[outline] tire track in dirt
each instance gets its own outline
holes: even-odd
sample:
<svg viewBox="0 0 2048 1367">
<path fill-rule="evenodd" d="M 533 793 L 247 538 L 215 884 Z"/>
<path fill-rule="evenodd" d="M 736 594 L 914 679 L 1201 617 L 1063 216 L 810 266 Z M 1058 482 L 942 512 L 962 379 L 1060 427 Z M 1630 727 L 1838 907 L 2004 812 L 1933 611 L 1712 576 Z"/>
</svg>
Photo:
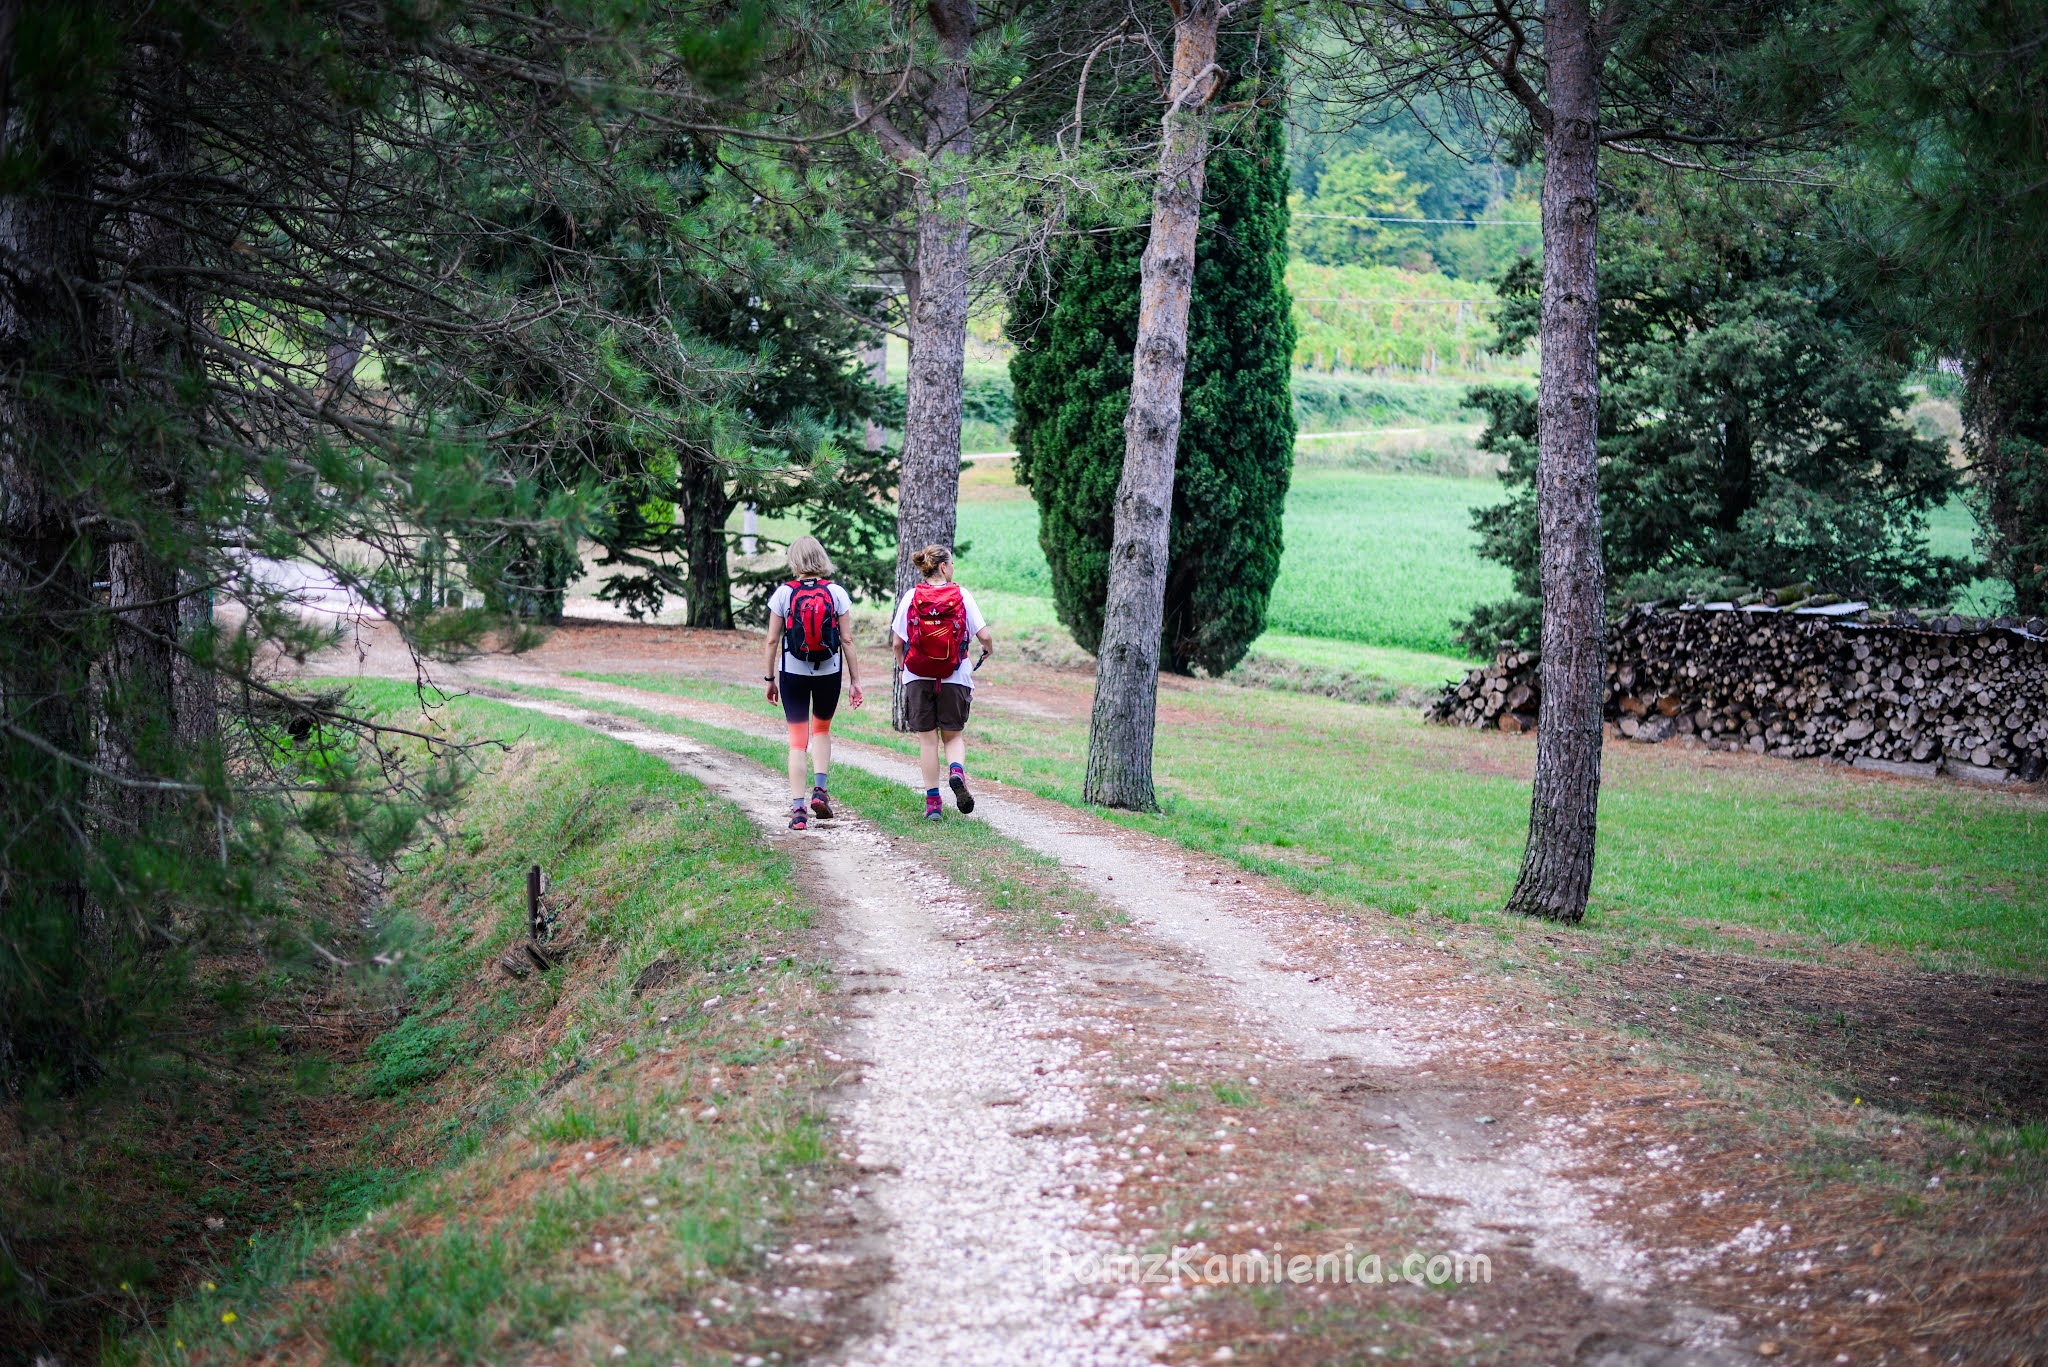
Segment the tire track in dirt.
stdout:
<svg viewBox="0 0 2048 1367">
<path fill-rule="evenodd" d="M 1284 945 L 1267 934 L 1252 898 L 1234 885 L 1209 879 L 1205 861 L 1058 805 L 984 782 L 996 795 L 977 807 L 977 816 L 1026 847 L 1058 860 L 1091 892 L 1128 913 L 1142 933 L 1192 955 L 1214 979 L 1229 985 L 1239 1019 L 1253 1037 L 1282 1043 L 1305 1061 L 1339 1060 L 1374 1072 L 1383 1087 L 1377 1118 L 1398 1137 L 1381 1152 L 1384 1172 L 1419 1196 L 1442 1198 L 1436 1221 L 1477 1248 L 1512 1235 L 1535 1259 L 1567 1273 L 1630 1330 L 1593 1335 L 1585 1362 L 1711 1367 L 1752 1361 L 1736 1319 L 1676 1300 L 1648 1252 L 1599 1214 L 1614 1193 L 1611 1183 L 1574 1176 L 1579 1160 L 1564 1119 L 1521 1129 L 1520 1138 L 1506 1143 L 1461 1095 L 1429 1085 L 1414 1072 L 1451 1044 L 1466 1050 L 1489 1007 L 1474 1000 L 1421 1009 L 1405 995 L 1396 1009 L 1376 991 L 1388 972 L 1352 955 L 1340 965 L 1298 940 Z M 780 739 L 776 729 L 737 709 L 539 672 L 530 680 L 591 698 L 679 716 L 769 739 Z M 914 765 L 900 756 L 842 740 L 835 748 L 835 765 L 853 764 L 885 780 L 921 788 Z"/>
<path fill-rule="evenodd" d="M 1143 1323 L 1141 1304 L 1087 1292 L 1064 1271 L 1114 1250 L 1087 1226 L 1095 1214 L 1074 1192 L 1075 1171 L 1100 1167 L 1101 1157 L 1081 1134 L 1090 1094 L 1056 986 L 990 981 L 959 943 L 971 914 L 945 879 L 895 854 L 874 831 L 846 817 L 788 840 L 778 777 L 748 760 L 562 703 L 503 696 L 502 702 L 595 729 L 671 763 L 738 806 L 798 861 L 815 896 L 837 922 L 845 1033 L 834 1050 L 864 1073 L 838 1104 L 878 1215 L 893 1273 L 874 1310 L 878 1329 L 835 1357 L 845 1367 L 955 1363 L 1120 1367 L 1154 1361 L 1169 1336 Z"/>
</svg>

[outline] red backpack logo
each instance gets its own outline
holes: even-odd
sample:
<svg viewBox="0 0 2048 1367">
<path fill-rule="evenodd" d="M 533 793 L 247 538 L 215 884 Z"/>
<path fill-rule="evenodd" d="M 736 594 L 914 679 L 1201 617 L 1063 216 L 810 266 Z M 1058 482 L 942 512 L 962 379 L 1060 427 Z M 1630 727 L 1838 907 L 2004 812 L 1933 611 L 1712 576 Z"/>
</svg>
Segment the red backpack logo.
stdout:
<svg viewBox="0 0 2048 1367">
<path fill-rule="evenodd" d="M 791 597 L 785 617 L 783 646 L 785 652 L 794 659 L 814 664 L 829 660 L 840 652 L 841 640 L 836 609 L 828 580 L 807 579 L 790 581 Z"/>
<path fill-rule="evenodd" d="M 937 680 L 949 677 L 966 658 L 968 634 L 965 604 L 961 589 L 956 584 L 920 585 L 913 590 L 907 614 L 904 668 L 912 675 Z"/>
</svg>

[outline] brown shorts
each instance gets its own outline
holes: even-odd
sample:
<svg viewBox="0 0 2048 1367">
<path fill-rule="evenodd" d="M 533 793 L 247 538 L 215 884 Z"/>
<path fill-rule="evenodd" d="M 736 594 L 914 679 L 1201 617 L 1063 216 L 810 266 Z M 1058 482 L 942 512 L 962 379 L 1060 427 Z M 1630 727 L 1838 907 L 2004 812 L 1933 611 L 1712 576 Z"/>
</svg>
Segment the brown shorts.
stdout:
<svg viewBox="0 0 2048 1367">
<path fill-rule="evenodd" d="M 939 730 L 959 732 L 965 729 L 971 709 L 973 689 L 962 685 L 911 676 L 906 680 L 904 693 L 906 718 L 909 730 L 917 733 Z"/>
</svg>

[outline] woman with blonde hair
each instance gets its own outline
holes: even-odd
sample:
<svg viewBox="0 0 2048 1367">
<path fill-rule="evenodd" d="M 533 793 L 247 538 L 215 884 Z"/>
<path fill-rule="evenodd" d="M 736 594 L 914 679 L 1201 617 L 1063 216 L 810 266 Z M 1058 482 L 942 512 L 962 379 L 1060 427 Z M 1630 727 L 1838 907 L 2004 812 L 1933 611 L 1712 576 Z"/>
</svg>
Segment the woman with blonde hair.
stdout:
<svg viewBox="0 0 2048 1367">
<path fill-rule="evenodd" d="M 859 709 L 864 701 L 850 626 L 851 599 L 846 590 L 829 579 L 835 568 L 818 539 L 805 534 L 791 542 L 787 554 L 792 580 L 778 587 L 770 597 L 765 660 L 766 700 L 782 704 L 788 729 L 788 776 L 791 801 L 790 830 L 805 830 L 811 815 L 827 820 L 833 816 L 827 788 L 831 746 L 830 728 L 841 694 L 842 671 L 851 706 Z"/>
<path fill-rule="evenodd" d="M 948 780 L 962 814 L 972 812 L 975 802 L 967 786 L 964 765 L 964 729 L 968 719 L 978 661 L 968 662 L 969 638 L 981 642 L 983 662 L 993 653 L 993 634 L 971 594 L 953 582 L 953 557 L 949 548 L 932 544 L 912 554 L 911 563 L 924 578 L 897 603 L 892 628 L 896 661 L 906 672 L 904 704 L 908 728 L 919 735 L 927 820 L 943 819 L 938 775 L 942 750 L 948 769 Z"/>
</svg>

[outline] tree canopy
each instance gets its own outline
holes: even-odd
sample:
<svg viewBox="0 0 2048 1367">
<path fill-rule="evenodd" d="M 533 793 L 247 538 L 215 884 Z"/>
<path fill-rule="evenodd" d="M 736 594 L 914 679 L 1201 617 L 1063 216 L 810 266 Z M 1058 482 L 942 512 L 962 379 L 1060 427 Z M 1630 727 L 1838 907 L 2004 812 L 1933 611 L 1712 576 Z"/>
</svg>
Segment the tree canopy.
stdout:
<svg viewBox="0 0 2048 1367">
<path fill-rule="evenodd" d="M 1971 490 L 1991 571 L 2010 583 L 2020 613 L 2048 615 L 2048 176 L 2048 7 L 2004 0 L 1877 0 L 1820 8 L 1808 40 L 1788 54 L 1795 81 L 1817 74 L 1840 87 L 1833 158 L 1851 177 L 1836 264 L 1846 280 L 1868 298 L 1894 352 L 1946 357 L 1960 364 L 1965 376 Z"/>
<path fill-rule="evenodd" d="M 1420 225 L 1390 220 L 1421 218 L 1419 192 L 1428 187 L 1414 185 L 1379 152 L 1370 148 L 1334 156 L 1323 166 L 1312 198 L 1294 197 L 1289 201 L 1292 248 L 1306 262 L 1331 266 L 1386 264 L 1422 268 L 1428 260 Z"/>
<path fill-rule="evenodd" d="M 106 1073 L 173 999 L 193 957 L 222 942 L 259 945 L 281 963 L 317 961 L 319 932 L 294 913 L 283 873 L 310 844 L 337 859 L 389 856 L 452 791 L 458 757 L 429 740 L 397 735 L 335 691 L 286 684 L 278 666 L 333 644 L 342 628 L 304 612 L 294 588 L 307 580 L 356 595 L 423 653 L 520 642 L 515 614 L 547 610 L 584 535 L 604 525 L 606 481 L 687 442 L 715 456 L 815 444 L 819 422 L 749 413 L 749 392 L 775 369 L 772 349 L 727 344 L 699 326 L 719 306 L 758 296 L 786 303 L 845 287 L 831 219 L 810 218 L 799 232 L 764 232 L 741 154 L 713 131 L 760 68 L 764 20 L 756 9 L 454 8 L 153 4 L 25 7 L 5 36 L 0 188 L 0 757 L 9 840 L 0 846 L 0 1084 L 21 1086 Z"/>
<path fill-rule="evenodd" d="M 1778 196 L 1686 193 L 1656 174 L 1614 189 L 1604 214 L 1599 345 L 1603 385 L 1599 444 L 1603 540 L 1615 598 L 1626 601 L 1739 594 L 1808 580 L 1821 591 L 1900 604 L 1944 604 L 1971 567 L 1926 549 L 1926 520 L 1957 488 L 1945 445 L 1913 435 L 1901 421 L 1905 367 L 1875 347 L 1861 303 L 1833 280 L 1807 214 Z M 1470 644 L 1487 651 L 1500 639 L 1533 639 L 1535 584 L 1534 402 L 1520 390 L 1489 386 L 1471 395 L 1489 419 L 1480 444 L 1507 457 L 1508 501 L 1474 514 L 1483 554 L 1515 570 L 1517 599 L 1484 607 L 1464 629 Z M 1504 280 L 1499 326 L 1503 347 L 1524 347 L 1536 336 L 1538 303 L 1532 269 L 1517 266 Z"/>
</svg>

